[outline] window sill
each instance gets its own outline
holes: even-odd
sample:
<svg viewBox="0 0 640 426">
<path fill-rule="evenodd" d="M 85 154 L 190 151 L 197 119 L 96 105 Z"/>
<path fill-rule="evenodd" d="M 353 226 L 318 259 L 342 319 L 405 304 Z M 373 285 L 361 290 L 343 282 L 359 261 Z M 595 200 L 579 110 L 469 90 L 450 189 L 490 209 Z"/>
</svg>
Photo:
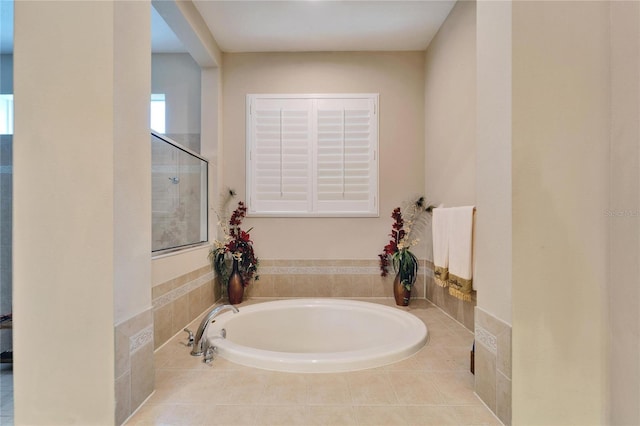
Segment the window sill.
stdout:
<svg viewBox="0 0 640 426">
<path fill-rule="evenodd" d="M 204 242 L 196 244 L 188 246 L 172 249 L 168 249 L 161 251 L 153 253 L 151 259 L 154 260 L 173 256 L 186 253 L 193 251 L 199 250 L 206 247 L 211 249 L 212 245 L 210 242 Z"/>
</svg>

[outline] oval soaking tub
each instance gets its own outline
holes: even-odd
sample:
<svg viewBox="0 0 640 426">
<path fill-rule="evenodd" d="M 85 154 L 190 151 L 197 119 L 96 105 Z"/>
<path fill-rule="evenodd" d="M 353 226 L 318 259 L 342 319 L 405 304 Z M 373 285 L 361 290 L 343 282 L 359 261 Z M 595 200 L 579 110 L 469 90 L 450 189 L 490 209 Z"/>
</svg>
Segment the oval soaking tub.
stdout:
<svg viewBox="0 0 640 426">
<path fill-rule="evenodd" d="M 292 299 L 258 303 L 240 307 L 236 314 L 230 311 L 221 314 L 209 327 L 207 337 L 220 356 L 238 364 L 265 369 L 288 372 L 332 372 L 351 371 L 381 366 L 407 358 L 423 347 L 427 339 L 427 328 L 422 321 L 410 313 L 394 308 L 373 303 L 338 299 Z M 226 329 L 226 338 L 222 337 L 222 329 Z"/>
</svg>

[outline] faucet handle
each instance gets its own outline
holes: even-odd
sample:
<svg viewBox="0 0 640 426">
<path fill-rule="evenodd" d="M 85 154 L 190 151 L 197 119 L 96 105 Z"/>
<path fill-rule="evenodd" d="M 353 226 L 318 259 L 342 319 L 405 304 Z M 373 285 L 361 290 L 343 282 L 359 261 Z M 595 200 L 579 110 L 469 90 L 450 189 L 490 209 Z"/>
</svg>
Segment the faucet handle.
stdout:
<svg viewBox="0 0 640 426">
<path fill-rule="evenodd" d="M 214 359 L 215 350 L 214 346 L 208 346 L 204 354 L 204 357 L 203 362 L 207 364 L 208 365 L 210 365 Z"/>
<path fill-rule="evenodd" d="M 183 331 L 187 332 L 188 334 L 188 339 L 187 346 L 190 347 L 194 345 L 194 335 L 192 331 L 187 328 L 186 327 Z"/>
</svg>

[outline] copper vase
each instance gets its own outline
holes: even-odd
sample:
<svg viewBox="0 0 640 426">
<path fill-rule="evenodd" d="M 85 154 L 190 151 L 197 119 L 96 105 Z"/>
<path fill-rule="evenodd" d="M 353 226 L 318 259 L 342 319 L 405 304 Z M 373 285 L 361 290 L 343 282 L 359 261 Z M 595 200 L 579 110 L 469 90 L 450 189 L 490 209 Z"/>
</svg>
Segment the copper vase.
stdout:
<svg viewBox="0 0 640 426">
<path fill-rule="evenodd" d="M 240 272 L 238 270 L 238 262 L 235 258 L 233 261 L 233 269 L 228 281 L 227 289 L 228 293 L 229 303 L 233 305 L 241 303 L 243 299 L 244 291 L 244 286 Z"/>
<path fill-rule="evenodd" d="M 402 283 L 399 271 L 394 280 L 393 285 L 393 289 L 395 301 L 398 306 L 408 306 L 410 301 L 411 291 L 406 289 L 406 288 Z"/>
</svg>

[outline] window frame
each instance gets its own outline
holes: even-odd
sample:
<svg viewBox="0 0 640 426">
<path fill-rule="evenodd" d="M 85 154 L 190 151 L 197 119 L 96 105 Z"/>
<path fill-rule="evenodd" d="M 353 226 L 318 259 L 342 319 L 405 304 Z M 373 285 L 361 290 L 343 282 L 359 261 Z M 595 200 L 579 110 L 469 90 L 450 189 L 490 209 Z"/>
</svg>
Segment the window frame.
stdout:
<svg viewBox="0 0 640 426">
<path fill-rule="evenodd" d="M 13 135 L 14 129 L 14 93 L 2 93 L 0 96 L 0 103 L 3 103 L 2 109 L 4 113 L 0 117 L 0 135 Z"/>
<path fill-rule="evenodd" d="M 248 209 L 247 216 L 254 217 L 379 217 L 379 93 L 359 93 L 315 94 L 247 94 L 245 115 L 246 131 L 245 139 L 246 157 L 245 161 L 246 169 L 246 189 Z M 252 158 L 255 141 L 253 131 L 254 121 L 253 110 L 254 100 L 308 100 L 314 105 L 309 108 L 309 135 L 308 140 L 310 169 L 307 183 L 309 199 L 305 203 L 309 205 L 305 211 L 289 211 L 285 210 L 261 211 L 256 208 L 253 191 L 254 181 L 253 159 Z M 322 211 L 318 210 L 318 205 L 323 205 L 323 201 L 319 201 L 317 179 L 318 174 L 317 167 L 319 163 L 317 154 L 318 140 L 318 117 L 317 102 L 326 100 L 364 100 L 370 102 L 369 109 L 370 117 L 369 128 L 368 169 L 370 176 L 368 182 L 368 205 L 366 210 L 348 210 Z M 358 200 L 349 200 L 357 205 Z M 325 208 L 328 203 L 324 201 Z"/>
<path fill-rule="evenodd" d="M 153 242 L 156 236 L 154 231 L 158 231 L 153 227 L 154 217 L 157 214 L 166 215 L 171 212 L 154 212 L 152 207 L 151 217 L 152 227 L 152 247 L 151 254 L 153 259 L 167 255 L 209 245 L 209 161 L 199 154 L 182 145 L 163 134 L 154 131 L 150 131 L 150 143 L 153 144 L 153 137 L 159 141 L 174 149 L 177 154 L 185 154 L 199 161 L 199 165 L 201 170 L 200 177 L 201 188 L 200 189 L 200 196 L 204 195 L 204 199 L 200 199 L 199 210 L 200 208 L 200 222 L 201 228 L 199 229 L 200 237 L 198 241 L 192 241 L 180 242 L 179 244 L 153 249 Z M 155 195 L 153 182 L 154 178 L 154 170 L 153 155 L 152 157 L 151 171 L 152 189 L 152 203 L 153 205 Z M 175 164 L 179 167 L 179 163 Z"/>
</svg>

